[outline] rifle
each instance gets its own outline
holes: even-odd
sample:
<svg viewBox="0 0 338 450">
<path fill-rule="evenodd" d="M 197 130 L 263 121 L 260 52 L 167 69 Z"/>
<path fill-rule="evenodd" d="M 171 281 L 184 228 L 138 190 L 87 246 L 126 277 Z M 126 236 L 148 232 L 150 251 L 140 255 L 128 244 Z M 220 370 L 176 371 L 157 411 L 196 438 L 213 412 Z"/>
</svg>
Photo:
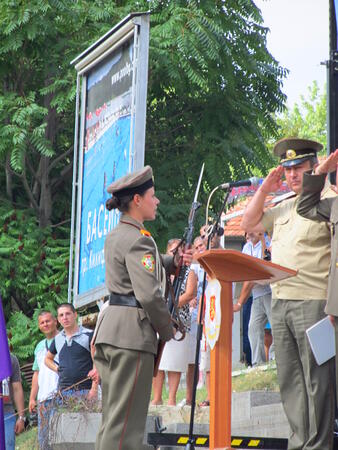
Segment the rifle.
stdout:
<svg viewBox="0 0 338 450">
<path fill-rule="evenodd" d="M 175 327 L 183 336 L 177 340 L 182 340 L 185 336 L 185 329 L 179 315 L 178 301 L 181 293 L 182 285 L 186 277 L 188 269 L 187 265 L 183 264 L 183 258 L 181 257 L 178 265 L 173 283 L 170 283 L 169 277 L 167 277 L 168 291 L 168 308 Z M 188 218 L 188 225 L 185 230 L 183 237 L 175 250 L 177 251 L 179 247 L 184 246 L 184 250 L 190 249 L 192 246 L 194 229 L 194 225 L 196 213 L 201 205 L 202 204 L 197 201 L 203 174 L 204 168 L 204 162 L 203 164 L 200 173 L 194 197 Z M 155 377 L 157 374 L 165 344 L 165 342 L 160 340 L 158 344 L 158 349 L 155 357 L 154 372 Z"/>
</svg>

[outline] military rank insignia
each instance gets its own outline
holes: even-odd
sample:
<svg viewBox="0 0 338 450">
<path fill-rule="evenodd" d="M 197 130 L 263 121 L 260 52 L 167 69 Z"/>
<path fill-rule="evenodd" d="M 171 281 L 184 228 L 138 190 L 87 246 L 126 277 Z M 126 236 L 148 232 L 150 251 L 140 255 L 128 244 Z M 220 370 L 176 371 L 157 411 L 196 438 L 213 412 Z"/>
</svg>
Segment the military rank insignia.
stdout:
<svg viewBox="0 0 338 450">
<path fill-rule="evenodd" d="M 153 255 L 151 254 L 145 254 L 142 259 L 142 264 L 146 270 L 150 272 L 154 272 L 155 266 L 155 259 Z"/>
<path fill-rule="evenodd" d="M 148 231 L 144 229 L 140 229 L 140 233 L 145 236 L 150 237 L 151 237 L 151 233 Z"/>
</svg>

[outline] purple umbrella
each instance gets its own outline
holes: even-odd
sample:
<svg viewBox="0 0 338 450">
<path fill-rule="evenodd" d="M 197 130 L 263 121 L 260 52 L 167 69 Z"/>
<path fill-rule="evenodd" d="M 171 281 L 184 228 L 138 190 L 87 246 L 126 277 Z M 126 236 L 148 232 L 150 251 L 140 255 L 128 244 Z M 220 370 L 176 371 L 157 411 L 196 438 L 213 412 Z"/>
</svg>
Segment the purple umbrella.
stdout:
<svg viewBox="0 0 338 450">
<path fill-rule="evenodd" d="M 0 298 L 0 450 L 6 450 L 5 445 L 4 415 L 3 407 L 2 388 L 2 381 L 8 377 L 12 375 L 12 369 L 9 350 L 8 341 L 4 316 L 1 297 Z"/>
</svg>

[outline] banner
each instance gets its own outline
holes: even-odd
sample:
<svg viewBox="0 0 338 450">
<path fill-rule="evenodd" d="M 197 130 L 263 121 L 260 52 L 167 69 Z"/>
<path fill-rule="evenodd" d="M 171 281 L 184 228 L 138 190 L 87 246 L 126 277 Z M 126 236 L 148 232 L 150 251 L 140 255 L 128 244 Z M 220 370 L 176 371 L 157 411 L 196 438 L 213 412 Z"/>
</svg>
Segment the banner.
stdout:
<svg viewBox="0 0 338 450">
<path fill-rule="evenodd" d="M 128 173 L 131 162 L 131 103 L 133 44 L 131 40 L 99 64 L 88 74 L 87 81 L 85 136 L 83 164 L 81 210 L 80 249 L 78 291 L 79 295 L 96 287 L 104 284 L 105 277 L 104 254 L 104 243 L 106 235 L 115 227 L 119 219 L 119 214 L 117 210 L 108 212 L 105 207 L 106 200 L 110 197 L 106 190 L 110 183 Z"/>
<path fill-rule="evenodd" d="M 108 211 L 104 205 L 110 196 L 107 192 L 107 188 L 112 182 L 133 171 L 142 168 L 144 164 L 149 42 L 149 13 L 132 13 L 116 25 L 72 61 L 77 72 L 77 85 L 74 139 L 74 156 L 70 256 L 68 290 L 68 300 L 77 308 L 102 300 L 108 293 L 105 283 L 104 241 L 107 235 L 119 222 L 120 214 L 118 210 Z"/>
</svg>

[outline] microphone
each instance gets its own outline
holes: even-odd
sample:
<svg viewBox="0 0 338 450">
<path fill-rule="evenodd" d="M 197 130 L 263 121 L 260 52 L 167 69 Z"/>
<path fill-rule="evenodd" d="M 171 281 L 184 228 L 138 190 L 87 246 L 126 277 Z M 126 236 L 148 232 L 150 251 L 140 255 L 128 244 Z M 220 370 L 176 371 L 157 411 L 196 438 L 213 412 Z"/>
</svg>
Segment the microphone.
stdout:
<svg viewBox="0 0 338 450">
<path fill-rule="evenodd" d="M 244 180 L 237 181 L 226 183 L 224 183 L 220 185 L 219 186 L 220 189 L 230 189 L 234 187 L 251 186 L 258 186 L 260 182 L 260 178 L 256 177 L 251 177 L 251 178 Z"/>
</svg>

